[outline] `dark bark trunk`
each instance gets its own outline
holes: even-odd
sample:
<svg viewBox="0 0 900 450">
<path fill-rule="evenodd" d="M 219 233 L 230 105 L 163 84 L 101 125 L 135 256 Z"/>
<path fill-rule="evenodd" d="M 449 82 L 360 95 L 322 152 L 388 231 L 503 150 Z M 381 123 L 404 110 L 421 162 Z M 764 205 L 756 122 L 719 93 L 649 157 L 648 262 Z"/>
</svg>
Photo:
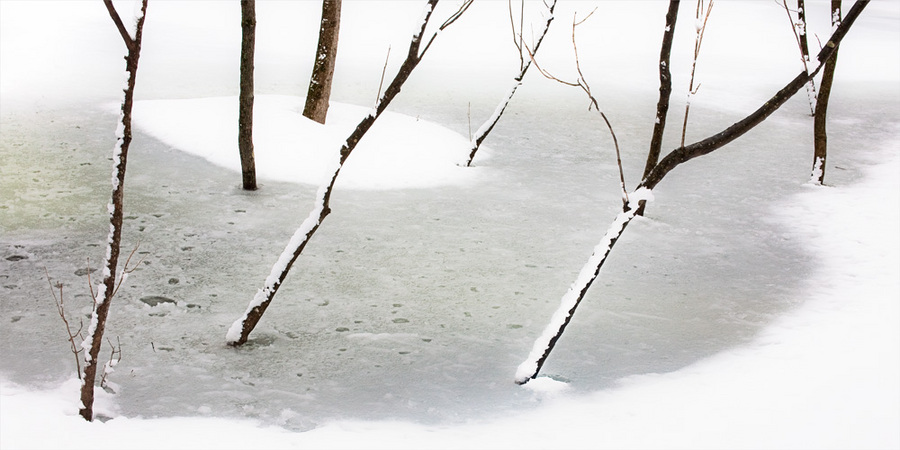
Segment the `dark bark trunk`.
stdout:
<svg viewBox="0 0 900 450">
<path fill-rule="evenodd" d="M 244 344 L 274 297 L 289 271 L 325 218 L 330 212 L 330 197 L 343 165 L 359 142 L 400 91 L 402 87 L 429 48 L 437 34 L 432 37 L 423 50 L 419 51 L 425 29 L 439 0 L 429 0 L 427 13 L 417 34 L 411 40 L 407 58 L 377 104 L 374 113 L 364 117 L 347 139 L 340 151 L 340 163 L 329 183 L 320 189 L 321 198 L 316 200 L 320 202 L 294 236 L 282 254 L 264 286 L 253 300 L 244 315 L 233 324 L 226 338 L 228 345 L 236 346 Z M 450 18 L 441 28 L 448 26 L 454 18 Z"/>
<path fill-rule="evenodd" d="M 325 123 L 328 109 L 336 58 L 339 36 L 341 0 L 323 0 L 321 23 L 317 50 L 309 85 L 303 115 L 308 118 L 322 124 Z"/>
<path fill-rule="evenodd" d="M 826 128 L 828 104 L 838 57 L 838 49 L 836 48 L 833 55 L 826 61 L 818 93 L 814 117 L 814 158 L 811 176 L 811 182 L 820 185 L 824 183 L 826 159 L 827 155 L 827 132 Z M 832 22 L 833 26 L 837 26 L 841 21 L 841 0 L 831 0 Z"/>
<path fill-rule="evenodd" d="M 238 141 L 242 173 L 242 185 L 244 190 L 257 190 L 254 149 L 252 134 L 253 128 L 254 82 L 255 30 L 256 25 L 255 0 L 241 0 L 242 25 L 242 42 L 240 60 L 240 79 Z"/>
<path fill-rule="evenodd" d="M 643 176 L 646 177 L 659 160 L 672 88 L 670 65 L 670 57 L 680 0 L 670 0 L 669 6 L 666 16 L 666 26 L 661 46 L 659 62 L 659 74 L 660 84 L 655 123 Z"/>
<path fill-rule="evenodd" d="M 95 305 L 87 335 L 90 345 L 86 352 L 86 358 L 81 390 L 81 406 L 79 413 L 84 419 L 91 421 L 93 417 L 94 386 L 97 372 L 99 352 L 102 345 L 105 326 L 112 298 L 115 293 L 117 266 L 120 250 L 123 215 L 124 187 L 128 151 L 132 138 L 132 129 L 131 124 L 134 90 L 141 47 L 142 32 L 147 6 L 147 0 L 143 0 L 140 17 L 136 24 L 135 37 L 131 38 L 110 0 L 103 1 L 116 26 L 120 32 L 128 50 L 126 58 L 126 69 L 129 75 L 121 109 L 122 136 L 118 137 L 113 160 L 115 165 L 111 201 L 112 207 L 110 211 L 110 231 L 107 244 L 107 254 L 103 281 L 94 300 Z"/>
<path fill-rule="evenodd" d="M 660 51 L 659 66 L 660 87 L 656 113 L 656 117 L 644 172 L 642 178 L 646 177 L 659 160 L 670 101 L 672 89 L 670 65 L 671 50 L 676 26 L 678 10 L 680 4 L 680 0 L 670 0 L 669 6 L 666 16 L 666 25 Z M 646 202 L 640 202 L 636 214 L 643 216 L 646 206 Z"/>
</svg>

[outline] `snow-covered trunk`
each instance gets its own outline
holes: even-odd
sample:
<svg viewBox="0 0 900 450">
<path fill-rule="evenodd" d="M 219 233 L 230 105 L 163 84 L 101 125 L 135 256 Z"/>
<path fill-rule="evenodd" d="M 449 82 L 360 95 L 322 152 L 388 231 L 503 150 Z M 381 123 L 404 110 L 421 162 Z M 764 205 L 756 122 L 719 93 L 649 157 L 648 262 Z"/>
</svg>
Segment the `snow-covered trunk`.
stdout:
<svg viewBox="0 0 900 450">
<path fill-rule="evenodd" d="M 244 344 L 274 297 L 295 262 L 330 211 L 330 197 L 343 165 L 359 142 L 400 91 L 402 87 L 422 58 L 431 42 L 420 53 L 419 48 L 427 25 L 438 0 L 429 0 L 418 31 L 412 37 L 407 57 L 394 78 L 377 103 L 374 110 L 364 117 L 347 139 L 340 151 L 340 158 L 336 162 L 329 182 L 319 188 L 314 207 L 307 218 L 296 231 L 271 270 L 262 288 L 258 290 L 243 315 L 232 324 L 226 335 L 226 344 L 235 346 Z"/>
<path fill-rule="evenodd" d="M 311 120 L 324 124 L 326 120 L 336 59 L 339 35 L 341 8 L 341 0 L 323 0 L 321 22 L 316 55 L 309 84 L 303 115 Z"/>
<path fill-rule="evenodd" d="M 91 422 L 93 416 L 94 385 L 97 373 L 99 352 L 103 341 L 103 335 L 111 301 L 116 289 L 116 276 L 122 230 L 124 187 L 128 149 L 132 138 L 131 119 L 135 83 L 140 51 L 142 32 L 147 4 L 147 0 L 142 1 L 140 11 L 135 14 L 135 29 L 133 38 L 122 22 L 112 5 L 111 0 L 105 0 L 104 2 L 128 49 L 126 60 L 126 71 L 127 81 L 124 91 L 124 99 L 121 105 L 120 121 L 117 127 L 117 140 L 113 153 L 112 188 L 111 202 L 108 206 L 110 223 L 103 272 L 103 279 L 95 294 L 92 316 L 82 347 L 85 351 L 85 363 L 82 379 L 80 416 Z"/>
<path fill-rule="evenodd" d="M 805 10 L 805 0 L 797 0 L 798 16 L 798 20 L 795 26 L 797 31 L 798 41 L 804 68 L 808 71 L 809 66 L 811 62 L 810 58 L 807 33 L 807 24 Z M 815 113 L 817 98 L 816 88 L 814 79 L 810 79 L 806 86 L 807 94 L 810 107 L 810 113 L 814 115 Z"/>
<path fill-rule="evenodd" d="M 553 0 L 546 13 L 546 21 L 535 42 L 534 49 L 530 51 L 530 57 L 525 60 L 508 93 L 497 106 L 491 117 L 478 128 L 470 143 L 470 151 L 465 166 L 471 166 L 473 160 L 482 143 L 487 137 L 499 121 L 523 80 L 532 63 L 534 57 L 537 53 L 544 38 L 545 37 L 554 18 L 554 11 L 556 4 L 556 0 Z M 522 30 L 520 28 L 519 35 L 521 39 Z M 520 54 L 524 49 L 520 48 Z M 520 46 L 522 41 L 520 38 Z"/>
<path fill-rule="evenodd" d="M 827 111 L 830 94 L 833 84 L 834 73 L 836 68 L 838 53 L 839 49 L 835 48 L 833 55 L 825 61 L 814 114 L 814 159 L 810 179 L 811 183 L 819 185 L 824 184 L 826 158 L 827 154 Z M 837 28 L 841 22 L 841 0 L 832 0 L 831 4 L 833 28 Z"/>
<path fill-rule="evenodd" d="M 571 320 L 578 306 L 583 299 L 591 285 L 599 275 L 603 265 L 615 244 L 627 226 L 636 215 L 638 202 L 645 202 L 653 199 L 650 189 L 641 188 L 630 195 L 631 202 L 627 203 L 623 211 L 617 215 L 600 242 L 594 249 L 592 254 L 581 270 L 576 280 L 561 299 L 560 304 L 542 333 L 535 342 L 526 360 L 519 365 L 516 373 L 515 380 L 517 384 L 524 384 L 537 376 L 544 363 L 560 337 Z"/>
</svg>

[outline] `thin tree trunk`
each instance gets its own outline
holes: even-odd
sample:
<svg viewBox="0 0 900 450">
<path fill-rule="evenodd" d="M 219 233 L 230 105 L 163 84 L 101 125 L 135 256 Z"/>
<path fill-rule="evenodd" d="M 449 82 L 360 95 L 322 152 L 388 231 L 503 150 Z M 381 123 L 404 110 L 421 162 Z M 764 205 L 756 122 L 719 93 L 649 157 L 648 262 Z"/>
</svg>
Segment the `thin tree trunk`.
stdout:
<svg viewBox="0 0 900 450">
<path fill-rule="evenodd" d="M 508 93 L 498 105 L 490 118 L 480 126 L 471 140 L 469 156 L 466 162 L 467 167 L 471 166 L 473 160 L 482 143 L 492 131 L 494 127 L 499 121 L 523 80 L 528 70 L 532 63 L 534 55 L 536 55 L 544 38 L 549 30 L 550 25 L 554 18 L 553 14 L 557 1 L 553 0 L 548 9 L 549 14 L 543 28 L 540 33 L 536 42 L 533 50 L 531 51 L 532 57 L 522 61 L 519 74 L 514 78 L 514 82 Z M 519 50 L 521 55 L 523 43 L 521 37 L 522 30 L 520 30 Z"/>
<path fill-rule="evenodd" d="M 802 72 L 758 109 L 745 118 L 717 134 L 686 147 L 682 146 L 672 151 L 652 169 L 650 173 L 631 195 L 631 201 L 645 201 L 652 198 L 652 190 L 672 169 L 689 160 L 709 153 L 724 146 L 749 131 L 773 113 L 804 86 L 832 56 L 849 28 L 870 0 L 857 0 L 817 57 L 818 65 L 812 73 Z M 619 213 L 588 261 L 582 269 L 576 281 L 563 297 L 560 305 L 542 334 L 535 342 L 526 360 L 518 366 L 515 378 L 516 384 L 523 384 L 536 377 L 567 326 L 592 283 L 598 276 L 612 248 L 635 215 L 630 204 L 626 204 L 623 212 Z"/>
<path fill-rule="evenodd" d="M 333 189 L 344 163 L 356 147 L 358 143 L 400 91 L 402 87 L 429 48 L 439 32 L 454 22 L 470 5 L 471 1 L 465 2 L 458 12 L 448 19 L 432 37 L 420 52 L 422 38 L 438 0 L 428 0 L 425 14 L 418 32 L 412 37 L 407 57 L 394 78 L 377 103 L 374 111 L 363 118 L 348 138 L 340 151 L 340 159 L 336 163 L 330 182 L 319 188 L 315 207 L 297 230 L 273 267 L 263 286 L 253 298 L 243 316 L 233 323 L 226 335 L 226 343 L 233 346 L 243 345 L 246 341 L 274 297 L 289 271 L 325 218 L 330 212 L 330 200 Z"/>
<path fill-rule="evenodd" d="M 675 32 L 678 11 L 680 4 L 680 0 L 670 0 L 666 18 L 666 25 L 660 50 L 659 67 L 660 88 L 655 121 L 646 163 L 642 178 L 646 177 L 659 160 L 666 123 L 672 89 L 670 62 L 672 44 Z M 647 202 L 640 202 L 636 214 L 643 216 Z"/>
<path fill-rule="evenodd" d="M 116 289 L 117 264 L 120 251 L 123 215 L 124 186 L 128 151 L 132 138 L 131 120 L 136 76 L 141 47 L 142 32 L 147 6 L 147 0 L 142 1 L 140 15 L 136 20 L 134 37 L 132 38 L 115 9 L 111 0 L 104 0 L 104 4 L 120 33 L 128 50 L 126 58 L 127 85 L 121 107 L 121 118 L 117 133 L 117 141 L 113 154 L 112 193 L 109 208 L 110 228 L 108 237 L 102 284 L 98 288 L 95 298 L 91 321 L 82 345 L 85 350 L 85 363 L 81 389 L 81 407 L 78 413 L 86 420 L 91 421 L 93 417 L 94 386 L 98 364 L 99 353 L 103 340 L 103 335 L 111 301 Z"/>
<path fill-rule="evenodd" d="M 654 127 L 647 159 L 642 178 L 646 177 L 657 163 L 660 155 L 672 88 L 670 65 L 671 52 L 680 0 L 670 0 L 666 18 L 666 26 L 661 46 L 659 62 L 659 77 L 660 81 L 659 96 Z"/>
<path fill-rule="evenodd" d="M 817 98 L 814 117 L 814 158 L 810 181 L 821 186 L 824 182 L 827 151 L 827 132 L 826 128 L 828 104 L 839 52 L 835 49 L 833 56 L 826 61 Z M 837 27 L 841 22 L 841 0 L 831 0 L 832 26 Z"/>
<path fill-rule="evenodd" d="M 805 4 L 805 0 L 797 0 L 799 29 L 798 34 L 798 38 L 805 69 L 808 70 L 808 65 L 810 61 L 810 56 L 808 42 L 807 26 Z M 814 114 L 818 97 L 816 91 L 815 80 L 811 79 L 806 87 L 811 111 Z"/>
<path fill-rule="evenodd" d="M 254 150 L 252 134 L 253 128 L 254 82 L 255 30 L 256 25 L 255 0 L 241 0 L 242 26 L 242 41 L 240 61 L 240 80 L 238 141 L 242 172 L 242 185 L 245 190 L 257 190 Z"/>
<path fill-rule="evenodd" d="M 324 124 L 326 120 L 335 66 L 339 35 L 341 0 L 323 0 L 321 23 L 317 50 L 303 113 L 304 116 L 319 123 Z"/>
</svg>

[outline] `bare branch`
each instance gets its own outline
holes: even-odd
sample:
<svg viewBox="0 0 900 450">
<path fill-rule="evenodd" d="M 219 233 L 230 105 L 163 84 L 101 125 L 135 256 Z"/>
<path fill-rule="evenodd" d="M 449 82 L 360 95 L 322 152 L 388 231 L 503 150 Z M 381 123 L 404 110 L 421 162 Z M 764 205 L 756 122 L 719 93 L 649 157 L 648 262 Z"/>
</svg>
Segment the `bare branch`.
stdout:
<svg viewBox="0 0 900 450">
<path fill-rule="evenodd" d="M 524 13 L 524 0 L 520 2 L 521 15 L 519 29 L 519 33 L 516 33 L 516 27 L 513 15 L 512 0 L 508 0 L 508 7 L 510 23 L 510 28 L 512 33 L 513 43 L 517 49 L 520 61 L 520 71 L 524 70 L 524 63 L 525 65 L 522 37 L 522 28 Z"/>
<path fill-rule="evenodd" d="M 109 14 L 118 30 L 126 46 L 130 49 L 134 45 L 134 41 L 130 35 L 116 10 L 111 0 L 103 0 L 104 4 L 108 10 Z"/>
<path fill-rule="evenodd" d="M 474 0 L 466 0 L 453 15 L 450 16 L 439 28 L 440 32 L 441 31 L 448 27 L 461 17 L 466 11 L 470 7 Z"/>
<path fill-rule="evenodd" d="M 80 381 L 81 376 L 80 354 L 84 349 L 79 349 L 75 341 L 75 336 L 79 336 L 83 327 L 83 321 L 81 321 L 78 331 L 72 334 L 70 324 L 65 313 L 63 289 L 63 284 L 58 282 L 54 285 L 51 280 L 48 270 L 45 267 L 45 272 L 58 313 L 64 324 L 70 345 L 70 349 L 74 356 L 76 364 L 76 372 Z M 56 295 L 55 289 L 59 289 L 59 296 Z"/>
<path fill-rule="evenodd" d="M 659 74 L 660 84 L 656 115 L 653 132 L 643 175 L 645 178 L 659 160 L 669 107 L 672 88 L 670 63 L 672 46 L 677 21 L 678 9 L 680 2 L 676 0 L 670 0 L 666 18 L 666 25 L 660 50 L 659 65 Z M 638 214 L 642 215 L 643 207 Z"/>
<path fill-rule="evenodd" d="M 112 349 L 108 360 L 104 367 L 104 368 L 99 385 L 105 389 L 108 376 L 114 371 L 114 367 L 121 361 L 122 357 L 121 343 L 117 335 L 117 344 L 113 344 L 108 338 L 107 341 Z"/>
<path fill-rule="evenodd" d="M 129 274 L 135 271 L 142 261 L 143 261 L 144 257 L 141 258 L 133 267 L 129 267 L 132 258 L 137 251 L 141 243 L 138 243 L 126 259 L 117 284 L 113 292 L 113 296 L 115 296 L 121 286 L 126 279 Z"/>
<path fill-rule="evenodd" d="M 682 131 L 681 146 L 685 145 L 687 127 L 692 96 L 699 90 L 699 85 L 694 89 L 694 83 L 697 63 L 708 19 L 714 2 L 711 0 L 708 6 L 704 10 L 704 0 L 698 0 L 695 15 L 695 20 L 703 19 L 702 25 L 698 27 L 696 31 L 694 51 L 688 92 L 688 100 L 685 106 L 685 112 Z"/>
</svg>

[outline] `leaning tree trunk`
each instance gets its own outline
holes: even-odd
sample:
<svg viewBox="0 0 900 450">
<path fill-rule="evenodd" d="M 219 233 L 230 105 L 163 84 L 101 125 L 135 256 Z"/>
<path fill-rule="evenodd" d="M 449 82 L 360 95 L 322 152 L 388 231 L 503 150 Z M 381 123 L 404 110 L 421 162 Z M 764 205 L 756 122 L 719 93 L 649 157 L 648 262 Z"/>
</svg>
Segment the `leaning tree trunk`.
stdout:
<svg viewBox="0 0 900 450">
<path fill-rule="evenodd" d="M 422 38 L 438 0 L 428 0 L 425 13 L 417 33 L 412 36 L 407 56 L 394 78 L 377 103 L 374 110 L 364 117 L 348 138 L 340 150 L 340 156 L 334 167 L 330 182 L 319 188 L 314 208 L 297 230 L 273 267 L 262 288 L 258 290 L 242 317 L 233 322 L 226 335 L 226 341 L 228 345 L 236 346 L 244 344 L 274 297 L 291 268 L 323 221 L 330 212 L 330 198 L 341 169 L 348 158 L 359 142 L 400 91 L 403 85 L 417 66 L 439 33 L 449 26 L 465 12 L 472 0 L 465 1 L 458 11 L 443 23 L 438 31 L 434 33 L 420 52 Z"/>
<path fill-rule="evenodd" d="M 117 141 L 113 154 L 112 192 L 111 201 L 108 207 L 110 224 L 103 275 L 103 280 L 96 293 L 91 321 L 82 347 L 85 351 L 85 364 L 82 378 L 81 395 L 82 406 L 78 412 L 84 419 L 91 421 L 93 417 L 94 386 L 97 372 L 99 352 L 103 341 L 103 335 L 111 301 L 116 291 L 116 277 L 122 230 L 124 187 L 127 156 L 132 137 L 131 121 L 135 83 L 141 47 L 142 32 L 148 0 L 142 0 L 140 13 L 136 18 L 134 37 L 132 38 L 112 4 L 112 0 L 104 0 L 104 4 L 122 37 L 128 50 L 126 61 L 127 84 L 124 93 L 124 99 L 121 105 L 121 116 L 117 132 Z"/>
<path fill-rule="evenodd" d="M 817 98 L 814 117 L 814 158 L 810 181 L 814 184 L 822 185 L 824 182 L 827 151 L 827 132 L 826 127 L 828 103 L 833 83 L 833 79 L 837 61 L 838 52 L 836 48 L 834 54 L 825 64 Z M 833 28 L 841 24 L 841 0 L 832 0 L 831 5 Z"/>
<path fill-rule="evenodd" d="M 319 123 L 324 124 L 326 119 L 335 66 L 339 35 L 341 0 L 323 0 L 321 23 L 317 50 L 303 113 L 304 116 Z"/>
<path fill-rule="evenodd" d="M 604 237 L 580 272 L 579 276 L 563 297 L 559 306 L 541 335 L 535 342 L 527 358 L 518 367 L 515 377 L 516 384 L 524 384 L 537 376 L 593 282 L 598 276 L 614 245 L 635 215 L 630 202 L 652 200 L 652 190 L 675 167 L 694 158 L 708 154 L 726 145 L 752 129 L 772 114 L 807 84 L 833 55 L 849 28 L 870 0 L 857 0 L 845 19 L 835 30 L 831 37 L 817 56 L 818 65 L 813 72 L 803 71 L 759 108 L 748 116 L 717 134 L 687 146 L 680 147 L 672 151 L 655 166 L 630 196 L 631 200 L 613 222 Z"/>
<path fill-rule="evenodd" d="M 242 173 L 242 185 L 244 190 L 256 190 L 257 186 L 253 140 L 252 135 L 253 128 L 254 82 L 255 30 L 256 25 L 255 0 L 241 0 L 242 25 L 242 42 L 240 60 L 240 81 L 238 142 Z"/>
</svg>

